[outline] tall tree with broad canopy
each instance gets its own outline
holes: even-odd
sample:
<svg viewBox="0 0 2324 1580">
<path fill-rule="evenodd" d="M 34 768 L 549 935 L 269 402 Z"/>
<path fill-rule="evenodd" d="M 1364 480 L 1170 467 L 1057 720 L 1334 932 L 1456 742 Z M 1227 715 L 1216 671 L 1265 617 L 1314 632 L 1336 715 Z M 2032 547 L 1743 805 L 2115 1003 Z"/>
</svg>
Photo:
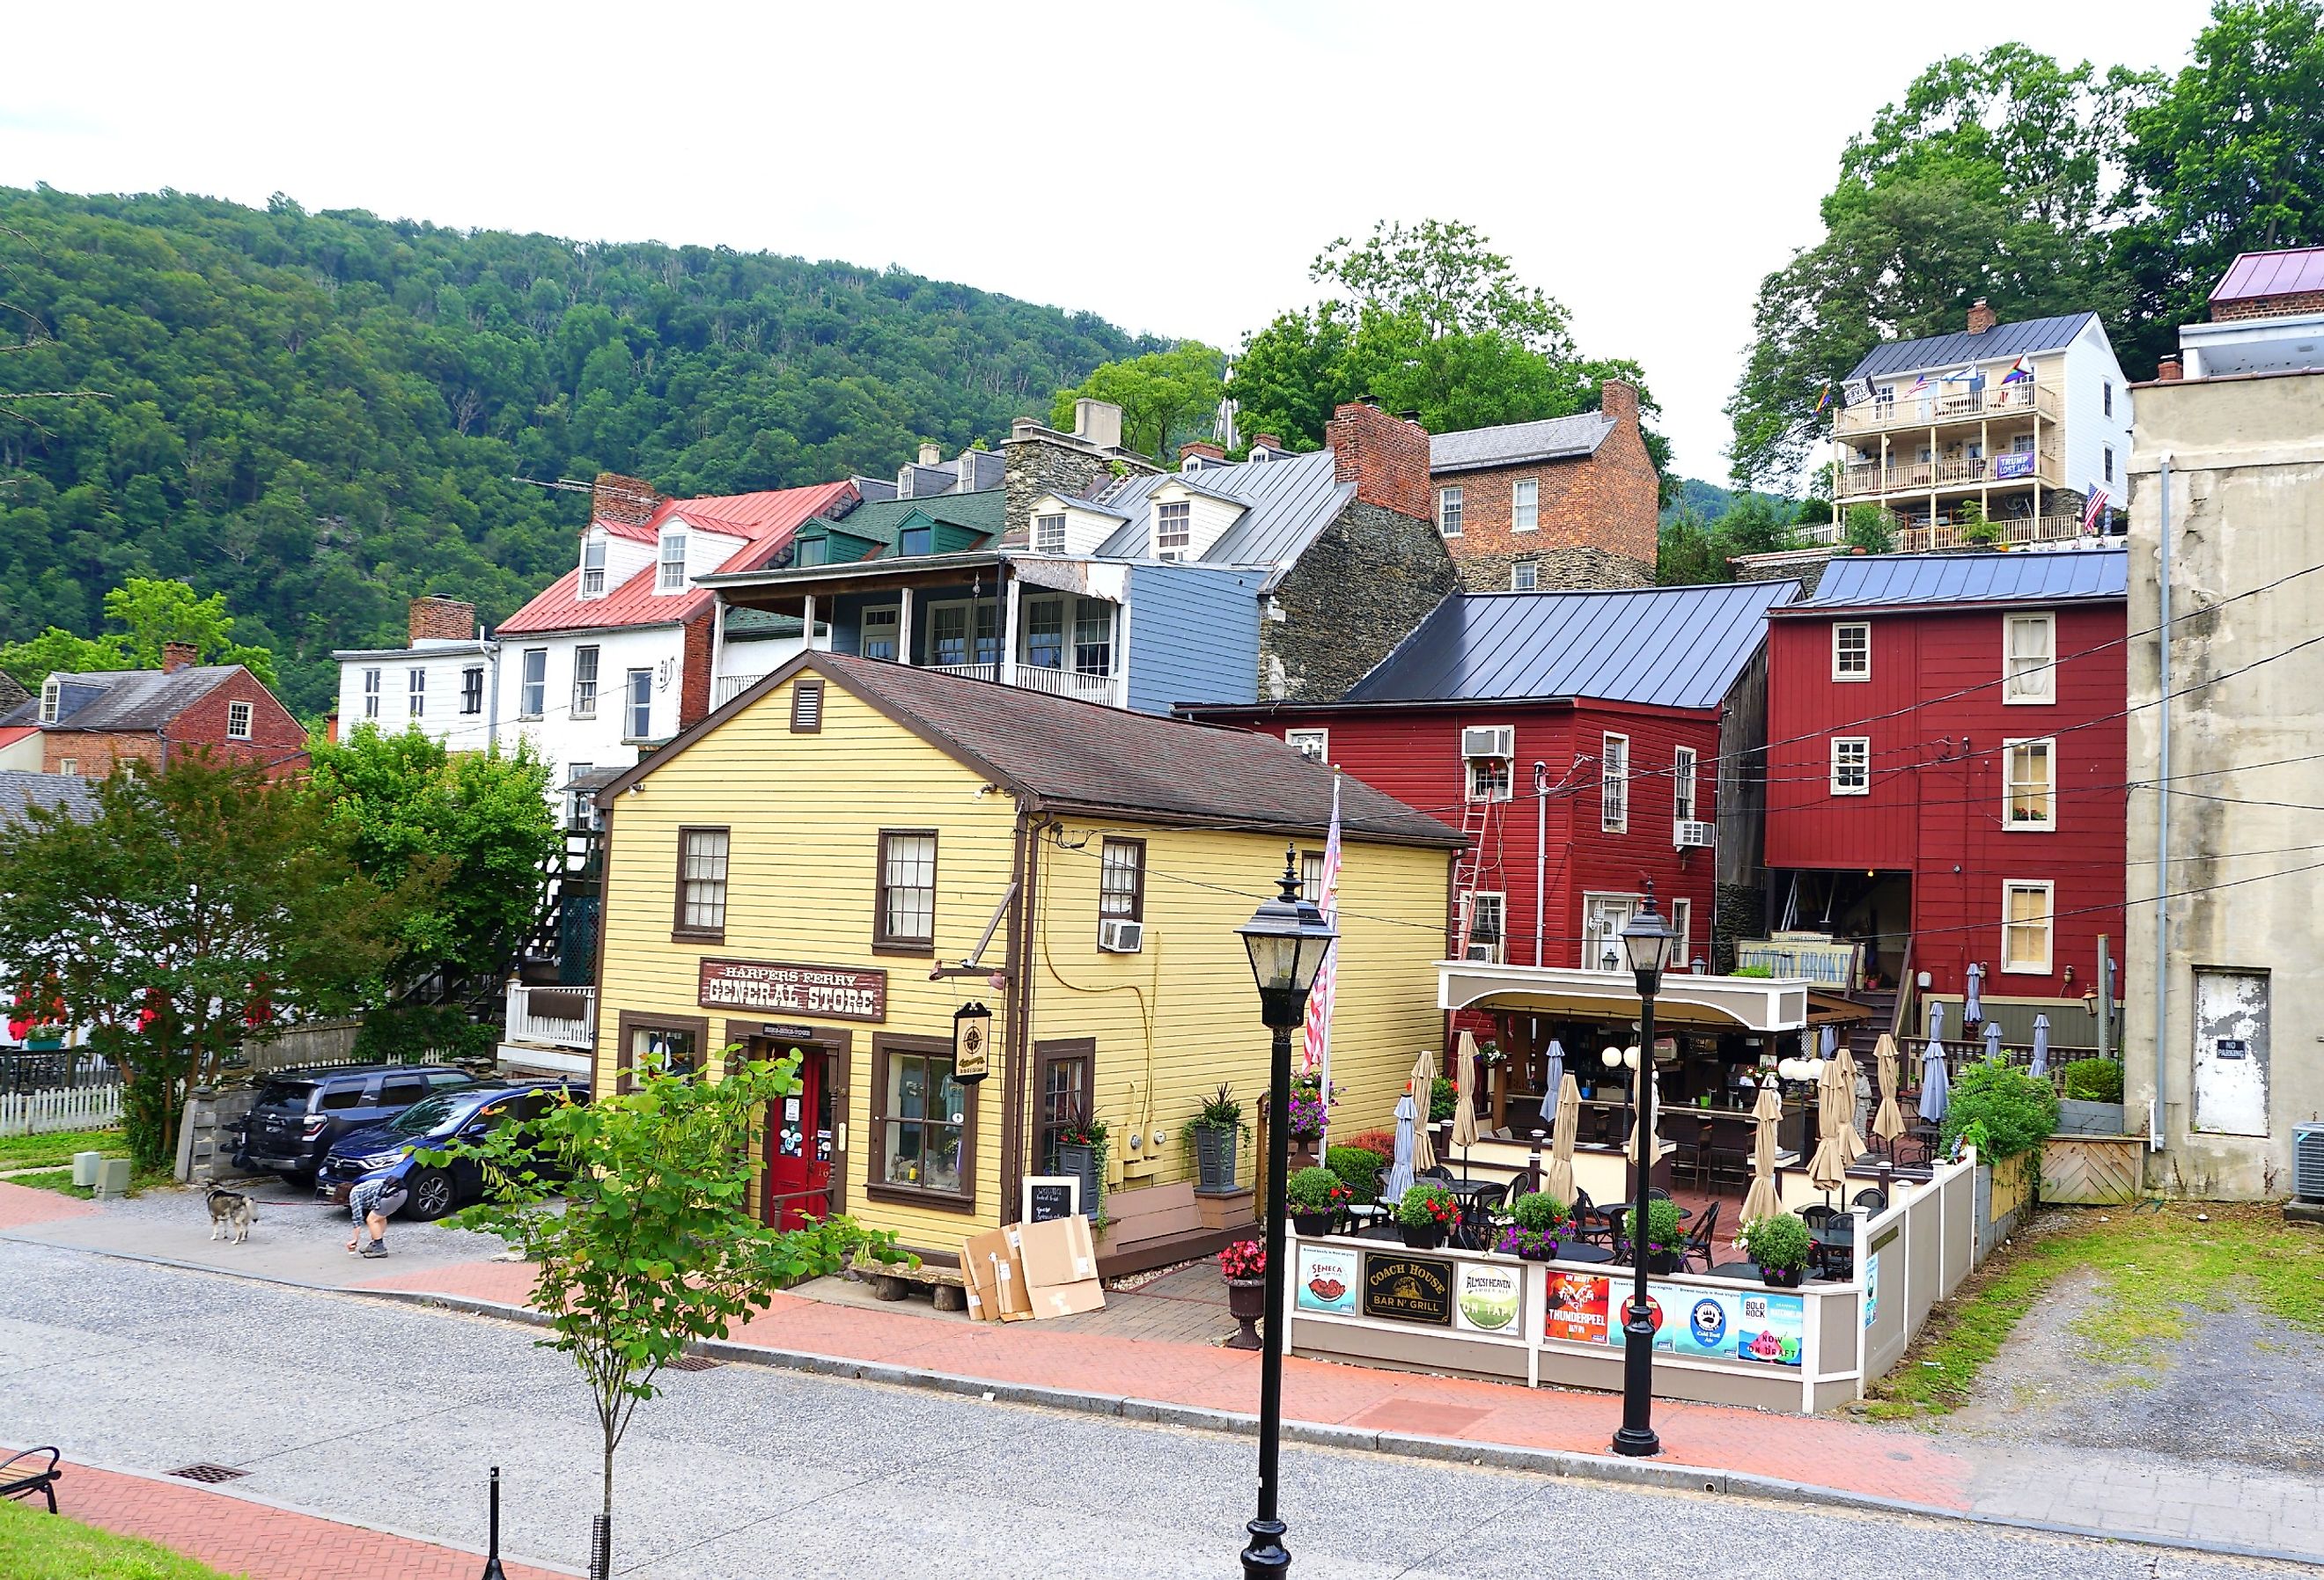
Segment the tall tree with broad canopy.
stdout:
<svg viewBox="0 0 2324 1580">
<path fill-rule="evenodd" d="M 277 680 L 273 655 L 266 649 L 233 641 L 234 616 L 228 614 L 223 592 L 202 597 L 184 582 L 133 577 L 104 596 L 104 614 L 125 629 L 86 638 L 54 625 L 23 642 L 0 645 L 0 668 L 35 689 L 51 672 L 96 672 L 161 667 L 166 642 L 188 642 L 196 648 L 198 663 L 242 665 L 269 687 Z"/>
<path fill-rule="evenodd" d="M 1100 365 L 1081 384 L 1056 392 L 1052 400 L 1051 426 L 1063 431 L 1072 430 L 1074 402 L 1083 397 L 1109 402 L 1121 408 L 1124 446 L 1167 464 L 1175 444 L 1190 438 L 1209 437 L 1218 405 L 1224 393 L 1222 353 L 1190 340 L 1171 348 Z"/>
<path fill-rule="evenodd" d="M 66 1025 L 88 1028 L 92 1046 L 124 1072 L 124 1131 L 136 1168 L 153 1170 L 169 1161 L 187 1087 L 213 1080 L 244 1039 L 298 1019 L 341 1014 L 376 995 L 402 914 L 430 901 L 436 879 L 418 873 L 387 885 L 364 872 L 346 838 L 302 788 L 192 751 L 176 755 L 165 770 L 129 762 L 96 786 L 96 813 L 84 822 L 61 808 L 30 807 L 20 819 L 0 821 L 0 954 L 20 989 L 49 1003 Z"/>
</svg>

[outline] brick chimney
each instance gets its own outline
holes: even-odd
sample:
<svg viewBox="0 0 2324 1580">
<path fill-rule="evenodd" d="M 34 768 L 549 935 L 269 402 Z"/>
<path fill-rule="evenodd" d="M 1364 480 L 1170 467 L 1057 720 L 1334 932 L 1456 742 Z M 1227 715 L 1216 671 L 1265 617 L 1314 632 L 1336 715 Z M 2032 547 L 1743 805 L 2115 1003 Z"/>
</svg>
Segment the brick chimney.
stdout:
<svg viewBox="0 0 2324 1580">
<path fill-rule="evenodd" d="M 1214 462 L 1223 462 L 1226 458 L 1226 450 L 1215 442 L 1204 440 L 1186 441 L 1179 447 L 1179 459 L 1182 471 L 1189 457 L 1200 457 Z"/>
<path fill-rule="evenodd" d="M 1279 439 L 1272 434 L 1261 433 L 1252 437 L 1250 446 L 1251 449 L 1264 449 L 1270 452 L 1282 452 L 1285 448 Z"/>
<path fill-rule="evenodd" d="M 196 644 L 183 642 L 165 642 L 161 648 L 161 669 L 163 673 L 171 674 L 195 665 L 198 659 L 198 650 Z"/>
<path fill-rule="evenodd" d="M 1998 322 L 1997 315 L 1988 307 L 1986 299 L 1979 297 L 1974 301 L 1968 313 L 1966 322 L 1967 332 L 1971 335 L 1981 335 L 1993 329 Z"/>
<path fill-rule="evenodd" d="M 1600 411 L 1620 422 L 1626 422 L 1635 426 L 1638 418 L 1638 401 L 1636 387 L 1626 381 L 1616 378 L 1608 378 L 1602 381 L 1600 390 Z"/>
<path fill-rule="evenodd" d="M 939 466 L 941 462 L 941 447 L 934 442 L 922 442 L 918 448 L 918 462 L 919 466 L 932 467 Z"/>
<path fill-rule="evenodd" d="M 1333 453 L 1335 480 L 1356 483 L 1358 500 L 1423 521 L 1431 520 L 1429 436 L 1418 423 L 1394 417 L 1369 401 L 1341 404 L 1325 426 L 1325 445 Z"/>
<path fill-rule="evenodd" d="M 471 603 L 435 595 L 429 595 L 412 599 L 408 609 L 408 639 L 415 646 L 424 641 L 470 641 L 475 636 L 475 606 Z"/>
<path fill-rule="evenodd" d="M 2156 382 L 2178 382 L 2183 380 L 2184 375 L 2181 359 L 2174 356 L 2159 359 L 2155 378 Z"/>
<path fill-rule="evenodd" d="M 643 525 L 649 522 L 665 498 L 641 479 L 604 471 L 597 475 L 592 488 L 592 519 L 619 524 Z"/>
</svg>

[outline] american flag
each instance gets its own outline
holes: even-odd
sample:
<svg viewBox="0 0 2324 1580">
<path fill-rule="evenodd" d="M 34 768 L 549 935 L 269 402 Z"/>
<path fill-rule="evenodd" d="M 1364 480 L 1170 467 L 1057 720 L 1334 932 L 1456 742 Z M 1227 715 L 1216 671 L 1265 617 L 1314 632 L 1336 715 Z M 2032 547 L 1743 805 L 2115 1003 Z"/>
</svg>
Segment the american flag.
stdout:
<svg viewBox="0 0 2324 1580">
<path fill-rule="evenodd" d="M 1304 1067 L 1307 1072 L 1318 1074 L 1328 1095 L 1330 1077 L 1330 1031 L 1336 978 L 1337 942 L 1329 950 L 1314 980 L 1305 1007 Z M 1340 780 L 1335 768 L 1332 816 L 1314 900 L 1328 921 L 1336 921 L 1336 891 L 1341 864 Z M 1323 1106 L 1328 1118 L 1328 1099 Z"/>
<path fill-rule="evenodd" d="M 2093 486 L 2089 494 L 2081 522 L 2081 528 L 2086 532 L 2092 531 L 2104 519 L 2108 499 L 2107 492 L 2102 487 Z"/>
</svg>

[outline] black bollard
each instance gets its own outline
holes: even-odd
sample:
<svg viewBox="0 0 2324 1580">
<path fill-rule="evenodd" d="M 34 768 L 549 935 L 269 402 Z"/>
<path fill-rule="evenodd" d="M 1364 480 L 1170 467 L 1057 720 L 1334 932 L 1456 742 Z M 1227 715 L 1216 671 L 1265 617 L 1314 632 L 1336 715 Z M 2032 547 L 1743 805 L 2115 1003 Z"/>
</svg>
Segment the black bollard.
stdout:
<svg viewBox="0 0 2324 1580">
<path fill-rule="evenodd" d="M 489 1488 L 488 1543 L 487 1561 L 481 1580 L 505 1580 L 498 1552 L 500 1537 L 500 1468 L 495 1465 L 491 1471 Z"/>
</svg>

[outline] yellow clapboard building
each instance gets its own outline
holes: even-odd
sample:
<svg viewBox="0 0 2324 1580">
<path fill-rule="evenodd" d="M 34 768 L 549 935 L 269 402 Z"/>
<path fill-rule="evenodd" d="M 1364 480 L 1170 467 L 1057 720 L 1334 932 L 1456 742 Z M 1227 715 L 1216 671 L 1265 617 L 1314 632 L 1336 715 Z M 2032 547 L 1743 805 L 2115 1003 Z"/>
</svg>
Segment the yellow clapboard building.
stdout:
<svg viewBox="0 0 2324 1580">
<path fill-rule="evenodd" d="M 1239 928 L 1272 892 L 1290 846 L 1313 872 L 1325 840 L 1334 775 L 1274 738 L 1123 711 L 924 669 L 816 651 L 766 677 L 602 791 L 607 842 L 595 1075 L 602 1091 L 649 1055 L 695 1065 L 714 1079 L 726 1049 L 761 1058 L 802 1051 L 801 1088 L 769 1123 L 761 1211 L 774 1223 L 802 1211 L 846 1213 L 947 1266 L 963 1236 L 1019 1218 L 1027 1177 L 1056 1175 L 1063 1128 L 1084 1113 L 1107 1125 L 1100 1261 L 1109 1273 L 1202 1253 L 1250 1218 L 1253 1142 L 1240 1142 L 1237 1197 L 1197 1197 L 1186 1121 L 1223 1082 L 1255 1120 L 1266 1088 L 1268 1044 Z M 1434 966 L 1443 951 L 1454 830 L 1350 779 L 1341 784 L 1343 849 L 1332 1076 L 1344 1094 L 1335 1125 L 1386 1126 L 1418 1049 L 1443 1046 Z M 989 1076 L 972 1084 L 954 1080 L 957 1019 L 989 1012 Z"/>
</svg>

